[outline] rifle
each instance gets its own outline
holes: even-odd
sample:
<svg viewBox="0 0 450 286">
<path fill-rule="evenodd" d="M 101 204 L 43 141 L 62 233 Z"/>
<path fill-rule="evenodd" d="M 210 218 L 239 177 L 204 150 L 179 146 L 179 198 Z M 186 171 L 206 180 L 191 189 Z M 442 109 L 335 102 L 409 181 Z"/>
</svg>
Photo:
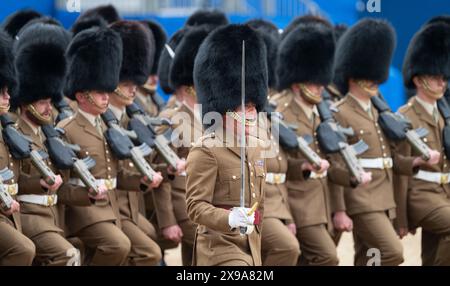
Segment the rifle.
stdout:
<svg viewBox="0 0 450 286">
<path fill-rule="evenodd" d="M 319 144 L 322 150 L 327 154 L 340 153 L 342 156 L 352 176 L 355 177 L 359 184 L 361 181 L 361 176 L 364 170 L 356 157 L 368 150 L 369 146 L 362 140 L 353 145 L 349 145 L 347 142 L 347 136 L 353 136 L 354 132 L 352 128 L 344 128 L 338 124 L 338 122 L 334 119 L 327 101 L 322 100 L 317 106 L 321 122 L 316 131 Z"/>
<path fill-rule="evenodd" d="M 61 98 L 61 100 L 57 102 L 54 103 L 55 108 L 57 109 L 59 113 L 58 114 L 56 120 L 55 118 L 55 123 L 57 123 L 67 118 L 72 117 L 75 113 L 68 103 L 64 98 Z"/>
<path fill-rule="evenodd" d="M 139 172 L 150 180 L 152 182 L 155 172 L 147 162 L 144 157 L 151 154 L 152 150 L 148 145 L 144 143 L 139 146 L 135 146 L 129 136 L 133 135 L 134 139 L 138 139 L 136 133 L 132 131 L 126 130 L 119 126 L 119 122 L 109 108 L 108 110 L 100 116 L 108 127 L 104 134 L 107 141 L 112 151 L 119 160 L 131 159 Z"/>
<path fill-rule="evenodd" d="M 90 157 L 87 157 L 83 159 L 79 159 L 75 152 L 80 152 L 80 147 L 63 141 L 62 136 L 65 133 L 63 129 L 57 128 L 49 124 L 41 127 L 46 139 L 44 143 L 46 146 L 51 160 L 57 169 L 64 170 L 73 169 L 78 175 L 83 183 L 92 190 L 93 195 L 96 196 L 99 192 L 98 186 L 95 178 L 89 170 L 94 167 L 96 163 L 94 159 Z"/>
<path fill-rule="evenodd" d="M 31 140 L 17 130 L 14 126 L 14 122 L 5 114 L 0 116 L 1 125 L 3 126 L 2 133 L 5 143 L 8 147 L 9 151 L 14 159 L 21 160 L 25 159 L 30 158 L 32 163 L 41 175 L 42 177 L 48 185 L 52 185 L 55 183 L 55 179 L 56 175 L 54 173 L 47 165 L 44 160 L 48 158 L 48 154 L 42 150 L 33 150 L 31 146 L 32 142 Z"/>
<path fill-rule="evenodd" d="M 180 160 L 176 153 L 169 147 L 169 140 L 164 135 L 160 134 L 158 135 L 155 129 L 156 126 L 166 125 L 167 126 L 171 126 L 171 122 L 165 118 L 152 118 L 144 112 L 138 104 L 134 102 L 126 107 L 127 114 L 130 118 L 128 126 L 129 129 L 134 131 L 137 135 L 137 143 L 141 144 L 145 143 L 152 148 L 155 148 L 163 157 L 165 161 L 175 169 L 177 168 L 177 162 Z"/>
<path fill-rule="evenodd" d="M 444 150 L 447 158 L 450 158 L 450 108 L 447 101 L 446 97 L 442 98 L 437 101 L 437 105 L 440 113 L 444 119 L 445 125 L 443 131 L 442 130 L 443 140 Z M 447 92 L 450 93 L 450 89 L 447 89 Z"/>
<path fill-rule="evenodd" d="M 11 207 L 14 200 L 11 196 L 3 182 L 9 180 L 14 177 L 14 173 L 9 169 L 5 168 L 1 170 L 0 171 L 0 206 L 4 211 L 8 211 Z"/>
<path fill-rule="evenodd" d="M 280 144 L 284 149 L 289 150 L 296 150 L 300 151 L 305 158 L 317 169 L 320 169 L 321 165 L 321 159 L 319 155 L 313 150 L 308 145 L 312 143 L 313 139 L 311 136 L 297 136 L 292 129 L 294 128 L 287 125 L 282 119 L 282 115 L 278 112 L 274 112 L 274 105 L 270 105 L 266 107 L 266 111 L 268 116 L 272 123 L 272 131 L 279 135 Z"/>
<path fill-rule="evenodd" d="M 379 112 L 378 123 L 388 138 L 394 141 L 406 140 L 422 157 L 426 162 L 430 157 L 428 146 L 420 139 L 428 135 L 428 130 L 424 128 L 419 128 L 413 131 L 410 121 L 405 117 L 400 114 L 394 114 L 385 100 L 379 96 L 372 96 L 371 101 L 374 106 Z"/>
</svg>

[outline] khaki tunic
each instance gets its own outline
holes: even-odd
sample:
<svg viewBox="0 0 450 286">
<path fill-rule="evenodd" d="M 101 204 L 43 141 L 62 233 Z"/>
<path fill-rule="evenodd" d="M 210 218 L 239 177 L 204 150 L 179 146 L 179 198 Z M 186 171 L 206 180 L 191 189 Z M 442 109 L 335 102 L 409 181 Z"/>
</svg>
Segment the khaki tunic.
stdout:
<svg viewBox="0 0 450 286">
<path fill-rule="evenodd" d="M 0 170 L 6 168 L 10 169 L 14 173 L 14 177 L 12 179 L 2 182 L 5 184 L 13 184 L 17 183 L 20 171 L 20 162 L 14 159 L 9 152 L 1 134 L 0 135 Z M 21 224 L 20 213 L 15 213 L 8 217 L 4 215 L 0 212 L 0 222 L 4 222 L 16 228 L 20 232 L 22 232 L 22 228 Z M 11 196 L 14 198 L 16 196 Z"/>
<path fill-rule="evenodd" d="M 63 234 L 64 224 L 63 208 L 62 204 L 90 205 L 90 202 L 87 193 L 78 192 L 77 188 L 67 184 L 63 184 L 57 192 L 58 198 L 58 204 L 50 207 L 23 202 L 21 204 L 21 216 L 23 231 L 29 238 L 47 232 L 55 232 Z M 19 178 L 19 195 L 33 194 L 38 195 L 42 195 L 51 194 L 50 191 L 45 191 L 40 184 L 41 175 L 31 162 L 31 159 L 22 160 L 21 171 Z M 23 119 L 19 118 L 17 123 L 18 129 L 32 140 L 32 149 L 47 151 L 43 142 L 45 139 L 44 133 L 35 134 L 29 125 Z M 57 174 L 58 172 L 54 169 L 50 160 L 45 160 L 48 166 Z"/>
<path fill-rule="evenodd" d="M 108 179 L 117 178 L 117 188 L 127 190 L 135 190 L 139 189 L 141 176 L 136 173 L 131 173 L 127 170 L 120 167 L 118 160 L 113 156 L 105 138 L 97 132 L 96 128 L 79 112 L 72 118 L 62 121 L 57 125 L 65 130 L 65 135 L 69 143 L 77 144 L 81 147 L 80 155 L 81 159 L 87 156 L 91 157 L 96 161 L 96 165 L 90 170 L 93 176 L 97 179 Z M 115 222 L 120 228 L 119 209 L 116 194 L 116 190 L 111 190 L 108 194 L 107 198 L 103 200 L 97 200 L 91 205 L 87 207 L 69 206 L 67 210 L 67 222 L 69 234 L 74 234 L 84 228 L 99 222 Z M 71 172 L 69 177 L 74 178 L 77 177 L 75 173 Z M 86 193 L 87 187 L 77 187 L 80 189 Z M 103 123 L 103 131 L 107 127 Z"/>
<path fill-rule="evenodd" d="M 331 216 L 329 191 L 326 177 L 319 179 L 311 179 L 304 181 L 297 179 L 289 178 L 286 184 L 289 196 L 289 202 L 297 228 L 321 224 L 327 224 L 331 221 L 330 214 Z M 283 113 L 283 118 L 286 123 L 296 125 L 297 129 L 296 132 L 298 136 L 310 135 L 315 141 L 309 146 L 324 159 L 326 157 L 321 153 L 316 136 L 315 131 L 320 122 L 319 116 L 315 115 L 313 121 L 309 120 L 301 107 L 294 99 L 295 95 L 292 91 L 286 90 L 280 94 L 271 98 L 277 102 L 277 111 Z M 305 159 L 299 151 L 288 152 L 288 157 L 294 159 Z"/>
<path fill-rule="evenodd" d="M 378 116 L 378 111 L 372 106 L 373 117 L 371 117 L 352 96 L 347 96 L 336 105 L 338 110 L 335 114 L 336 120 L 344 127 L 351 127 L 356 134 L 348 139 L 349 144 L 353 144 L 362 139 L 369 145 L 369 149 L 359 157 L 362 158 L 387 158 L 392 157 L 393 163 L 393 168 L 389 169 L 371 169 L 367 171 L 372 172 L 372 180 L 367 186 L 352 188 L 345 188 L 339 199 L 338 205 L 340 210 L 345 210 L 350 215 L 362 213 L 382 211 L 389 211 L 389 216 L 392 220 L 395 216 L 395 207 L 393 183 L 393 172 L 404 175 L 409 176 L 413 175 L 415 171 L 412 166 L 414 158 L 402 156 L 399 152 L 395 152 L 395 147 L 386 137 L 377 122 Z M 351 176 L 347 171 L 340 174 L 341 177 Z"/>
<path fill-rule="evenodd" d="M 222 207 L 236 207 L 240 205 L 241 174 L 240 147 L 216 147 L 209 148 L 201 144 L 216 144 L 220 146 L 224 142 L 221 135 L 212 133 L 201 138 L 189 154 L 187 162 L 187 172 L 186 197 L 189 216 L 193 222 L 198 224 L 194 250 L 194 265 L 256 265 L 261 265 L 261 228 L 256 225 L 254 231 L 249 235 L 242 237 L 237 230 L 231 231 L 228 222 L 229 211 Z M 264 206 L 265 164 L 264 160 L 261 156 L 261 148 L 253 147 L 247 149 L 245 174 L 246 182 L 245 207 L 251 207 L 258 201 L 259 209 L 263 217 Z M 250 140 L 259 140 L 252 136 Z"/>
<path fill-rule="evenodd" d="M 421 220 L 433 211 L 443 207 L 450 207 L 450 188 L 449 184 L 442 184 L 424 181 L 410 177 L 402 177 L 397 182 L 395 189 L 397 194 L 398 212 L 398 222 L 399 226 L 404 227 L 417 228 L 420 224 Z M 439 122 L 436 122 L 420 103 L 414 97 L 409 100 L 408 104 L 400 108 L 399 112 L 405 115 L 411 121 L 413 128 L 426 128 L 429 132 L 427 136 L 423 139 L 430 148 L 441 152 L 441 158 L 438 164 L 430 166 L 430 165 L 421 166 L 420 170 L 431 172 L 450 173 L 450 167 L 449 161 L 445 156 L 442 138 L 442 130 L 444 127 L 444 120 L 440 115 Z M 420 156 L 409 144 L 403 143 L 398 149 L 406 156 Z"/>
</svg>

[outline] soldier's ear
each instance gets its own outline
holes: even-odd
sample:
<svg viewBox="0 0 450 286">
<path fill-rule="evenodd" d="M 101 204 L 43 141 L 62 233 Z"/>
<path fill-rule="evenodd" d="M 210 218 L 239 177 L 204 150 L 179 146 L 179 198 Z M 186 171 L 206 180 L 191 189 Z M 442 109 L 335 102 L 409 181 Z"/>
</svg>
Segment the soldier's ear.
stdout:
<svg viewBox="0 0 450 286">
<path fill-rule="evenodd" d="M 420 80 L 419 76 L 414 76 L 412 80 L 416 88 L 416 89 L 421 88 L 422 85 Z"/>
<path fill-rule="evenodd" d="M 80 92 L 76 92 L 75 97 L 77 102 L 84 102 L 85 98 L 84 93 Z"/>
<path fill-rule="evenodd" d="M 295 83 L 291 85 L 291 90 L 296 94 L 298 94 L 300 91 L 299 84 Z"/>
</svg>

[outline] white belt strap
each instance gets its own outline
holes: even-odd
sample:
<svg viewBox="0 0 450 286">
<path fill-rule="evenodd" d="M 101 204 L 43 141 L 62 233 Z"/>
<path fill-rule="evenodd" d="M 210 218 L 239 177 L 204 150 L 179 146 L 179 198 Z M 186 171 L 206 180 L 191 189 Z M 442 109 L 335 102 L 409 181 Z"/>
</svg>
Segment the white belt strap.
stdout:
<svg viewBox="0 0 450 286">
<path fill-rule="evenodd" d="M 310 177 L 308 178 L 313 179 L 319 179 L 327 177 L 327 171 L 326 171 L 322 173 L 317 173 L 313 171 L 310 173 Z"/>
<path fill-rule="evenodd" d="M 48 206 L 53 206 L 57 204 L 57 196 L 56 194 L 52 195 L 34 195 L 30 194 L 32 195 L 21 195 L 17 196 L 18 201 L 23 202 L 45 206 L 50 207 Z"/>
<path fill-rule="evenodd" d="M 103 185 L 105 185 L 108 190 L 109 191 L 114 190 L 117 186 L 117 178 L 112 178 L 110 179 L 96 179 L 96 182 L 98 186 Z M 68 182 L 68 183 L 79 186 L 86 187 L 82 180 L 78 178 L 70 178 Z"/>
<path fill-rule="evenodd" d="M 11 196 L 13 196 L 17 195 L 18 191 L 18 185 L 17 183 L 15 184 L 4 184 L 5 188 Z"/>
<path fill-rule="evenodd" d="M 419 172 L 413 176 L 414 178 L 425 181 L 440 184 L 448 184 L 450 181 L 450 173 L 431 172 L 427 171 L 419 170 Z"/>
<path fill-rule="evenodd" d="M 393 166 L 393 162 L 392 158 L 374 158 L 368 159 L 360 158 L 359 161 L 361 165 L 363 168 L 374 169 L 391 169 Z"/>
<path fill-rule="evenodd" d="M 275 185 L 277 184 L 281 184 L 285 183 L 286 179 L 286 174 L 284 173 L 267 173 L 265 179 L 266 183 Z"/>
</svg>

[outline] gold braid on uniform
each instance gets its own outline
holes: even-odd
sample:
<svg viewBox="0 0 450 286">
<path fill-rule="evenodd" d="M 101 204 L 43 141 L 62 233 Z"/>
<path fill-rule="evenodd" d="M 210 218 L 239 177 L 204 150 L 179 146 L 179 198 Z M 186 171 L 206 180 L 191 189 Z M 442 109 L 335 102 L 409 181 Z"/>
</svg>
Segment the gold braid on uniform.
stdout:
<svg viewBox="0 0 450 286">
<path fill-rule="evenodd" d="M 428 94 L 432 97 L 436 99 L 440 99 L 443 96 L 444 92 L 445 89 L 444 89 L 440 91 L 436 91 L 431 88 L 429 84 L 428 80 L 422 77 L 419 77 L 420 83 L 421 81 L 422 86 Z"/>
<path fill-rule="evenodd" d="M 302 94 L 309 103 L 314 104 L 319 104 L 322 99 L 320 93 L 319 95 L 315 94 L 308 89 L 305 84 L 302 84 L 302 83 L 298 85 Z"/>
<path fill-rule="evenodd" d="M 52 116 L 45 117 L 38 113 L 33 104 L 28 104 L 26 107 L 26 109 L 38 122 L 39 123 L 44 125 L 53 123 Z"/>
<path fill-rule="evenodd" d="M 367 81 L 363 80 L 359 80 L 355 82 L 357 83 L 356 84 L 365 91 L 371 96 L 376 96 L 378 93 L 378 87 L 373 88 L 369 88 L 368 83 Z"/>
</svg>

